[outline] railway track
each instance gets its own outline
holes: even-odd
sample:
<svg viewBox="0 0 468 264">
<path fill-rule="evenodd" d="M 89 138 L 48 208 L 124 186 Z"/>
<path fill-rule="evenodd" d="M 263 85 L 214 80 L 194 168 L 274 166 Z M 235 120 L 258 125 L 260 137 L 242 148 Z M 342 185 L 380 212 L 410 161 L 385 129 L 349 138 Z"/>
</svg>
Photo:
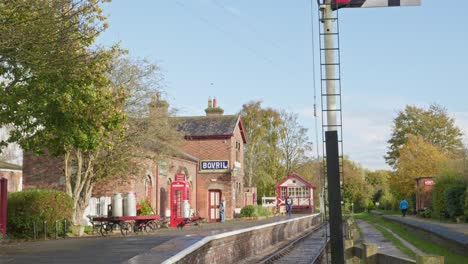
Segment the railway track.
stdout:
<svg viewBox="0 0 468 264">
<path fill-rule="evenodd" d="M 274 253 L 275 254 L 270 255 L 258 262 L 260 264 L 282 263 L 286 264 L 292 263 L 297 264 L 301 264 L 322 263 L 322 257 L 326 254 L 325 249 L 326 244 L 325 239 L 326 234 L 325 232 L 325 228 L 329 228 L 327 224 L 323 224 L 309 232 L 289 243 L 285 246 Z"/>
</svg>

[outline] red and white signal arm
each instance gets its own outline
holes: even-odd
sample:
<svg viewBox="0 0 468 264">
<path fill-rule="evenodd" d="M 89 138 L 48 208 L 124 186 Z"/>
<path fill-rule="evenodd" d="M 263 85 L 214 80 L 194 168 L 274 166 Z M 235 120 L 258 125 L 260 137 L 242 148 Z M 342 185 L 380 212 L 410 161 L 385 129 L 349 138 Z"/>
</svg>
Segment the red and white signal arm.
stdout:
<svg viewBox="0 0 468 264">
<path fill-rule="evenodd" d="M 351 8 L 372 7 L 380 7 L 403 6 L 417 6 L 421 5 L 421 0 L 332 0 L 332 9 L 335 10 L 341 8 Z"/>
</svg>

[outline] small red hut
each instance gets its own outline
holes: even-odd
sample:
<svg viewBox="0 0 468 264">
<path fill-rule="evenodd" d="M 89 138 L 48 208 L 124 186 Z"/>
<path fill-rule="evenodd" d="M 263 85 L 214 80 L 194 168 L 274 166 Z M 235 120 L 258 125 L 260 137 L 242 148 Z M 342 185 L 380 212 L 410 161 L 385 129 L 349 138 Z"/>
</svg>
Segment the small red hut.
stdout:
<svg viewBox="0 0 468 264">
<path fill-rule="evenodd" d="M 417 190 L 416 193 L 416 211 L 418 212 L 424 210 L 431 205 L 432 193 L 432 189 L 434 185 L 434 182 L 433 177 L 421 177 L 416 179 Z"/>
<path fill-rule="evenodd" d="M 279 206 L 284 203 L 287 196 L 293 199 L 293 210 L 298 211 L 298 210 L 303 211 L 314 212 L 313 190 L 315 187 L 310 183 L 296 173 L 292 173 L 275 186 L 275 188 L 277 191 L 277 205 Z"/>
</svg>

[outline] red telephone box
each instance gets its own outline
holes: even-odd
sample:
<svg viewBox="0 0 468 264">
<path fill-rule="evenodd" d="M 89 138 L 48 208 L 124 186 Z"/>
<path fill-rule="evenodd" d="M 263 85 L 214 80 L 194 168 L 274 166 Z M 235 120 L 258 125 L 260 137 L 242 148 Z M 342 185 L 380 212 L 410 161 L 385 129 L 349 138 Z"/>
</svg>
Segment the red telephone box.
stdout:
<svg viewBox="0 0 468 264">
<path fill-rule="evenodd" d="M 185 181 L 176 181 L 171 183 L 171 199 L 170 204 L 171 208 L 170 225 L 172 227 L 176 227 L 179 223 L 184 221 L 186 218 L 190 217 L 189 213 L 190 209 L 189 203 L 190 198 L 190 194 L 189 190 L 190 190 L 189 182 Z"/>
</svg>

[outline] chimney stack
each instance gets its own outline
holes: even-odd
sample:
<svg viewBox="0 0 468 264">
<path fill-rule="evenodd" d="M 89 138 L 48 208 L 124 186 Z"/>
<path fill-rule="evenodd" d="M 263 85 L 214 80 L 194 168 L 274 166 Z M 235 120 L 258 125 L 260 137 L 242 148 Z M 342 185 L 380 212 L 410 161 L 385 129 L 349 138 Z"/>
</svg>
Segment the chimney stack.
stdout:
<svg viewBox="0 0 468 264">
<path fill-rule="evenodd" d="M 215 97 L 214 98 L 212 102 L 211 97 L 209 97 L 208 104 L 208 108 L 205 109 L 205 111 L 207 116 L 219 116 L 223 115 L 224 111 L 223 109 L 217 106 L 217 101 Z"/>
</svg>

